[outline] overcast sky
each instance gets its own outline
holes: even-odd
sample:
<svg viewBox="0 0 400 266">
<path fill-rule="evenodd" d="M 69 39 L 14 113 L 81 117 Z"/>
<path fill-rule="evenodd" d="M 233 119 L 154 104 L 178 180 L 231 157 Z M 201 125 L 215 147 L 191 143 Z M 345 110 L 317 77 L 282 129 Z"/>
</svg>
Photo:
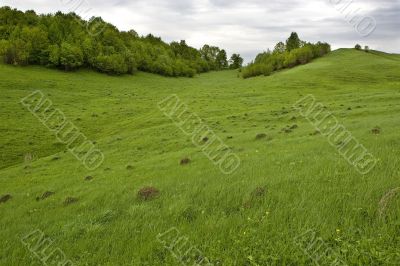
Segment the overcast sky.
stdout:
<svg viewBox="0 0 400 266">
<path fill-rule="evenodd" d="M 199 48 L 205 43 L 225 48 L 229 54 L 236 52 L 241 54 L 248 61 L 254 58 L 256 54 L 274 46 L 279 41 L 284 41 L 292 31 L 297 31 L 301 39 L 312 42 L 321 41 L 329 42 L 334 49 L 344 47 L 353 47 L 357 43 L 379 50 L 400 53 L 400 0 L 220 0 L 43 0 L 0 0 L 1 5 L 6 5 L 23 10 L 33 9 L 38 13 L 52 13 L 59 10 L 65 12 L 73 10 L 82 17 L 100 16 L 105 20 L 115 25 L 121 30 L 133 29 L 143 36 L 151 33 L 161 37 L 168 42 L 185 39 L 189 45 Z"/>
</svg>

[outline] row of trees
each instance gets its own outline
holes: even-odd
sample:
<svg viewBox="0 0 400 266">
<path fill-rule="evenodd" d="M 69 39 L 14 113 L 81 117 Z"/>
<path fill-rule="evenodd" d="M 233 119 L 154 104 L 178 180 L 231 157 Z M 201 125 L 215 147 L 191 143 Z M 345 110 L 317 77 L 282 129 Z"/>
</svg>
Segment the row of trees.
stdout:
<svg viewBox="0 0 400 266">
<path fill-rule="evenodd" d="M 315 44 L 305 42 L 300 40 L 297 33 L 293 32 L 287 40 L 286 43 L 280 42 L 277 44 L 272 52 L 269 50 L 257 55 L 256 59 L 242 70 L 242 74 L 243 78 L 248 78 L 263 75 L 267 76 L 276 71 L 286 68 L 291 68 L 301 64 L 305 64 L 316 58 L 321 57 L 330 52 L 331 48 L 329 44 L 319 42 Z"/>
<path fill-rule="evenodd" d="M 16 65 L 25 65 L 34 64 L 54 67 L 69 71 L 84 67 L 92 68 L 98 71 L 110 74 L 131 74 L 138 70 L 169 76 L 185 76 L 192 77 L 197 73 L 241 67 L 243 60 L 239 55 L 233 54 L 229 64 L 225 50 L 212 46 L 204 45 L 202 49 L 198 50 L 187 45 L 185 41 L 166 43 L 159 38 L 150 34 L 144 37 L 139 36 L 134 30 L 126 31 L 120 31 L 114 26 L 105 22 L 100 18 L 93 18 L 89 21 L 84 21 L 74 13 L 64 14 L 60 12 L 53 15 L 38 15 L 33 11 L 23 12 L 3 6 L 0 10 L 0 53 L 6 63 Z M 89 34 L 87 29 L 94 21 L 101 30 L 97 35 Z"/>
</svg>

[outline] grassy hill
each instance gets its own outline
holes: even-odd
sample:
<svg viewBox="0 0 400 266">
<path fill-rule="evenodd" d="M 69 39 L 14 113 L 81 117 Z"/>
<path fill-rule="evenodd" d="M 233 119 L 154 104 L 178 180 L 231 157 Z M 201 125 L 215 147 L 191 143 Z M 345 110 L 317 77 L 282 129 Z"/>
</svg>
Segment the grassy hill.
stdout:
<svg viewBox="0 0 400 266">
<path fill-rule="evenodd" d="M 20 238 L 37 229 L 42 230 L 76 265 L 179 265 L 177 259 L 157 241 L 157 235 L 175 227 L 215 265 L 311 265 L 311 260 L 292 239 L 312 229 L 349 265 L 395 265 L 400 263 L 400 195 L 396 195 L 388 204 L 383 217 L 379 216 L 381 198 L 392 189 L 400 187 L 400 141 L 399 137 L 400 87 L 400 56 L 340 49 L 312 63 L 266 77 L 245 80 L 238 78 L 235 71 L 207 73 L 194 78 L 167 78 L 141 72 L 135 76 L 111 77 L 88 71 L 65 73 L 40 67 L 16 68 L 0 64 L 0 148 L 0 195 L 10 194 L 13 198 L 0 204 L 0 265 L 29 265 L 40 262 L 21 243 Z M 95 171 L 88 171 L 19 101 L 34 90 L 40 90 L 90 139 L 103 151 L 105 158 L 103 165 Z M 232 175 L 224 175 L 158 108 L 158 102 L 172 94 L 178 95 L 241 159 L 240 167 Z M 312 94 L 380 161 L 368 175 L 360 175 L 322 135 L 314 135 L 315 128 L 291 106 L 307 94 Z M 150 185 L 160 191 L 159 197 L 150 201 L 138 200 L 137 191 Z M 48 190 L 56 193 L 43 200 L 35 200 Z M 78 199 L 74 204 L 64 204 L 67 197 Z M 180 165 L 180 160 L 187 157 L 192 161 L 186 165 Z M 382 130 L 378 135 L 370 132 L 376 126 Z M 268 137 L 256 140 L 256 136 L 263 133 Z M 84 179 L 88 176 L 94 177 L 90 182 Z M 291 132 L 282 130 L 291 127 Z"/>
</svg>

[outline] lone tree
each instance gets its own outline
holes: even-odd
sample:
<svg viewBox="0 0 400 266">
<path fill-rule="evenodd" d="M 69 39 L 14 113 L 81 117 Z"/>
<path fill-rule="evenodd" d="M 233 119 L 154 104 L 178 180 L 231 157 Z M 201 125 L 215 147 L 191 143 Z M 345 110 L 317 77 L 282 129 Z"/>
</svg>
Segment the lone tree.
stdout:
<svg viewBox="0 0 400 266">
<path fill-rule="evenodd" d="M 356 51 L 357 50 L 361 50 L 362 49 L 361 45 L 357 44 L 355 46 Z"/>
<path fill-rule="evenodd" d="M 369 46 L 365 46 L 364 50 L 366 51 L 364 52 L 369 52 L 370 50 Z"/>
<path fill-rule="evenodd" d="M 237 69 L 242 67 L 243 63 L 243 58 L 239 55 L 241 54 L 234 54 L 231 56 L 229 68 L 232 69 Z"/>
<path fill-rule="evenodd" d="M 225 69 L 228 67 L 227 55 L 225 50 L 220 50 L 217 55 L 216 58 L 217 68 L 218 70 Z"/>
<path fill-rule="evenodd" d="M 297 33 L 296 32 L 292 32 L 289 38 L 287 39 L 286 44 L 286 50 L 290 52 L 291 51 L 295 49 L 300 48 L 301 40 L 299 38 Z"/>
</svg>

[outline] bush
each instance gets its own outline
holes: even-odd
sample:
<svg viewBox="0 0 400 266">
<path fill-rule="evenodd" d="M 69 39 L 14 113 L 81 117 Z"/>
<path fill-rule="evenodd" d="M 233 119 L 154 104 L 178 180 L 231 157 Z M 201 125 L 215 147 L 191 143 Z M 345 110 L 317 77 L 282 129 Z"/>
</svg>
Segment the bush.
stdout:
<svg viewBox="0 0 400 266">
<path fill-rule="evenodd" d="M 7 51 L 9 46 L 9 42 L 6 40 L 0 40 L 0 56 L 4 56 L 6 52 Z"/>
<path fill-rule="evenodd" d="M 29 61 L 29 57 L 30 57 L 28 44 L 24 42 L 21 40 L 17 40 L 13 41 L 6 47 L 4 55 L 4 62 L 8 64 L 18 65 L 25 66 L 23 65 L 28 65 Z"/>
<path fill-rule="evenodd" d="M 49 57 L 49 61 L 50 65 L 58 67 L 59 65 L 60 67 L 60 47 L 59 49 L 58 45 L 50 45 L 48 49 Z"/>
<path fill-rule="evenodd" d="M 63 43 L 62 43 L 59 55 L 60 66 L 61 66 L 67 71 L 73 70 L 83 65 L 83 53 L 80 47 L 65 42 Z"/>
<path fill-rule="evenodd" d="M 288 52 L 285 54 L 284 67 L 286 68 L 290 68 L 296 66 L 297 60 L 295 53 L 296 52 Z"/>
<path fill-rule="evenodd" d="M 313 58 L 314 57 L 312 48 L 309 46 L 305 46 L 305 47 L 293 50 L 291 53 L 293 53 L 295 58 L 296 58 L 296 63 L 299 64 L 305 64 L 311 61 Z"/>
<path fill-rule="evenodd" d="M 273 72 L 273 67 L 270 65 L 258 63 L 259 64 L 252 64 L 242 70 L 242 74 L 243 78 L 248 78 L 261 75 L 268 76 Z"/>
<path fill-rule="evenodd" d="M 96 57 L 96 61 L 95 65 L 96 69 L 103 73 L 120 75 L 123 74 L 128 73 L 129 68 L 125 61 L 125 59 L 122 55 L 118 54 L 114 54 L 112 55 L 100 55 Z"/>
</svg>

